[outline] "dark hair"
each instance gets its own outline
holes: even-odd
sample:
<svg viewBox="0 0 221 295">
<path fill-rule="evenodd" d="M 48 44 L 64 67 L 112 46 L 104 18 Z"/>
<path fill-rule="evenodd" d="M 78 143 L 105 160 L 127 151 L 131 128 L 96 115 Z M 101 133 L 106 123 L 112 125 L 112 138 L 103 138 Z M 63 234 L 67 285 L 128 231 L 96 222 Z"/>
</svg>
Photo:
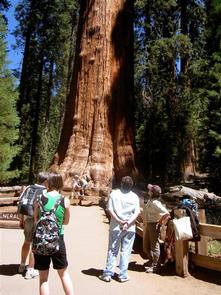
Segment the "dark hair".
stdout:
<svg viewBox="0 0 221 295">
<path fill-rule="evenodd" d="M 56 190 L 60 190 L 63 186 L 63 180 L 61 175 L 57 173 L 50 173 L 48 179 L 48 189 L 51 190 L 55 189 Z"/>
<path fill-rule="evenodd" d="M 133 186 L 133 180 L 130 176 L 126 176 L 122 178 L 121 181 L 121 189 L 128 192 L 129 191 L 130 191 Z"/>
<path fill-rule="evenodd" d="M 48 179 L 49 175 L 49 173 L 47 172 L 39 172 L 37 175 L 36 180 L 38 184 L 42 184 Z"/>
</svg>

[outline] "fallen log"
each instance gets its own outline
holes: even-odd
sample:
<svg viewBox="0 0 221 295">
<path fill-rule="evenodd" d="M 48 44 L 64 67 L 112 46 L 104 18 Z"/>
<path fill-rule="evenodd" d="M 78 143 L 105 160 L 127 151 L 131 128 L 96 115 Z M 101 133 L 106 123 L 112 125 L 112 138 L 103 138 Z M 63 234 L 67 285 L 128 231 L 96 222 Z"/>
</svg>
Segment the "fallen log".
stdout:
<svg viewBox="0 0 221 295">
<path fill-rule="evenodd" d="M 186 186 L 180 185 L 176 185 L 178 186 L 173 186 L 169 188 L 169 193 L 171 194 L 175 194 L 176 196 L 180 196 L 187 195 L 191 197 L 193 199 L 199 199 L 203 200 L 204 198 L 205 193 L 209 198 L 214 199 L 221 199 L 221 197 L 218 196 L 213 193 L 209 193 L 207 189 L 201 189 L 197 190 Z"/>
<path fill-rule="evenodd" d="M 195 200 L 198 204 L 200 208 L 205 207 L 205 205 L 208 201 L 208 200 L 212 201 L 215 207 L 217 208 L 221 208 L 221 197 L 207 191 L 209 190 L 205 189 L 201 189 L 197 190 L 186 186 L 180 185 L 176 185 L 178 186 L 173 186 L 169 188 L 169 191 L 163 194 L 162 198 L 166 203 L 170 202 L 174 204 L 174 203 L 179 202 L 179 201 L 183 196 L 187 196 L 191 199 Z"/>
</svg>

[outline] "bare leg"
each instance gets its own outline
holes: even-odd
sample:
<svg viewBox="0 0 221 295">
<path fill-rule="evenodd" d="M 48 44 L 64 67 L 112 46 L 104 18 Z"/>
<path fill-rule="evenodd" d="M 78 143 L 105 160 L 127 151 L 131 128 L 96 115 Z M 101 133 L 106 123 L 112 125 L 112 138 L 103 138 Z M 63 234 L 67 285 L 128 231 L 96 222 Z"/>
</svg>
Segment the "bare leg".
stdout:
<svg viewBox="0 0 221 295">
<path fill-rule="evenodd" d="M 66 295 L 72 295 L 74 294 L 73 287 L 70 276 L 67 270 L 67 268 L 63 268 L 65 269 L 61 269 L 57 270 L 62 283 L 63 288 Z"/>
<path fill-rule="evenodd" d="M 39 287 L 40 295 L 49 295 L 49 285 L 48 280 L 49 270 L 45 270 L 43 271 L 39 271 Z"/>
<path fill-rule="evenodd" d="M 30 249 L 31 242 L 27 241 L 24 241 L 21 251 L 21 264 L 25 264 L 29 253 Z"/>
<path fill-rule="evenodd" d="M 30 268 L 34 268 L 34 256 L 32 252 L 33 251 L 30 251 L 29 256 L 29 262 L 28 267 Z"/>
</svg>

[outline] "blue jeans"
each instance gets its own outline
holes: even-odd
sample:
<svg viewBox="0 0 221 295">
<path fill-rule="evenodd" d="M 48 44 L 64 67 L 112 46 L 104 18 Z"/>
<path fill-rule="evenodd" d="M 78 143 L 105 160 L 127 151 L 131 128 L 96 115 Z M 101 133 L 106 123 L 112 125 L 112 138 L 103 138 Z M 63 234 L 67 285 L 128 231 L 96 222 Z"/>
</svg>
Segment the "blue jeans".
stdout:
<svg viewBox="0 0 221 295">
<path fill-rule="evenodd" d="M 128 268 L 129 260 L 132 250 L 135 238 L 135 232 L 129 231 L 121 231 L 115 230 L 109 232 L 109 242 L 107 259 L 105 268 L 103 274 L 112 277 L 114 274 L 115 265 L 119 250 L 120 248 L 120 261 L 119 266 L 120 270 L 119 277 L 120 279 L 128 277 L 127 276 L 127 272 Z"/>
</svg>

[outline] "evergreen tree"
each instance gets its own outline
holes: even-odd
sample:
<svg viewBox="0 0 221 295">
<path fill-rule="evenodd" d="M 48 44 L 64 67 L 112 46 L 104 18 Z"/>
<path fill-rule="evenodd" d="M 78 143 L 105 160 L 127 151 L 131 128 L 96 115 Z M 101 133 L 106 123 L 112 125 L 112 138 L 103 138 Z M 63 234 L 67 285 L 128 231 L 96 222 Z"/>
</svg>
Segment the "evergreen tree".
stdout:
<svg viewBox="0 0 221 295">
<path fill-rule="evenodd" d="M 14 157 L 18 154 L 19 149 L 17 144 L 18 134 L 18 128 L 19 120 L 16 111 L 16 107 L 17 93 L 16 89 L 15 82 L 10 72 L 7 68 L 7 54 L 5 38 L 6 34 L 6 25 L 0 11 L 0 180 L 2 185 L 17 175 L 17 171 L 9 169 Z"/>
<path fill-rule="evenodd" d="M 73 39 L 75 35 L 75 28 L 77 21 L 77 7 L 75 1 L 41 0 L 43 1 L 25 0 L 18 4 L 16 16 L 19 23 L 16 33 L 18 44 L 24 48 L 24 55 L 21 75 L 18 108 L 21 117 L 20 132 L 20 143 L 22 147 L 22 157 L 20 160 L 20 168 L 22 171 L 22 178 L 27 181 L 31 181 L 34 174 L 41 169 L 46 169 L 49 165 L 58 144 L 68 87 L 71 78 L 70 74 L 72 65 L 70 61 L 73 54 Z"/>
<path fill-rule="evenodd" d="M 194 172 L 196 158 L 195 151 L 195 139 L 197 136 L 198 113 L 201 108 L 201 101 L 192 95 L 193 83 L 194 79 L 191 69 L 197 62 L 203 53 L 202 48 L 205 15 L 204 7 L 200 1 L 136 1 L 136 12 L 137 17 L 135 25 L 135 29 L 137 40 L 137 46 L 135 64 L 135 72 L 136 98 L 138 107 L 137 112 L 137 139 L 139 149 L 141 153 L 140 162 L 146 164 L 144 168 L 150 178 L 159 176 L 164 180 L 175 179 L 179 180 L 184 177 L 186 172 Z"/>
<path fill-rule="evenodd" d="M 201 165 L 205 167 L 214 180 L 215 184 L 214 188 L 220 193 L 221 185 L 220 179 L 221 173 L 220 169 L 221 165 L 221 89 L 221 21 L 220 17 L 221 9 L 221 5 L 220 1 L 212 0 L 214 1 L 206 1 L 207 16 L 206 35 L 206 47 L 207 57 L 204 69 L 205 75 L 201 89 L 202 92 L 207 103 L 207 108 L 205 113 L 204 113 L 201 137 L 202 141 L 206 144 L 201 145 L 202 160 Z"/>
</svg>

